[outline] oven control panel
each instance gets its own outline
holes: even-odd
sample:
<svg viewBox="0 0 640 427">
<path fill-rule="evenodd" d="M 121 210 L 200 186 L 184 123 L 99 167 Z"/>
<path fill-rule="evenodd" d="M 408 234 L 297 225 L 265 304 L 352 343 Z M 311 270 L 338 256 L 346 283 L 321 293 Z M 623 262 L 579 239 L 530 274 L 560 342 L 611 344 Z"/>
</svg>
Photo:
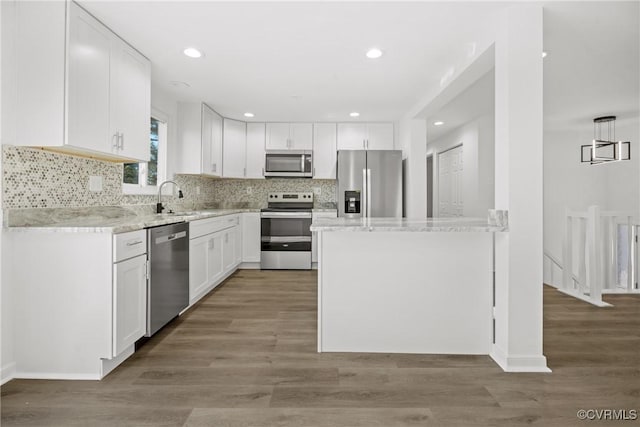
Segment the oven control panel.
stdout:
<svg viewBox="0 0 640 427">
<path fill-rule="evenodd" d="M 280 192 L 276 193 L 268 193 L 268 202 L 289 203 L 298 203 L 300 202 L 313 203 L 313 192 Z"/>
</svg>

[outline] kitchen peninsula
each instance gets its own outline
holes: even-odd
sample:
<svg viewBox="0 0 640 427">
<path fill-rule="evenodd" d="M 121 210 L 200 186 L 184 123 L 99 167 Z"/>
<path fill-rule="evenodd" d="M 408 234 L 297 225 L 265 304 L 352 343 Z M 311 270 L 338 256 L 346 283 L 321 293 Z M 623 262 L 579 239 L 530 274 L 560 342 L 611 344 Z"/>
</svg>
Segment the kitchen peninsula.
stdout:
<svg viewBox="0 0 640 427">
<path fill-rule="evenodd" d="M 447 218 L 420 220 L 397 218 L 349 218 L 319 219 L 313 222 L 311 229 L 318 233 L 318 352 L 372 352 L 460 354 L 490 354 L 493 340 L 493 314 L 494 232 L 507 232 L 507 227 L 489 226 L 485 220 L 470 218 Z"/>
</svg>

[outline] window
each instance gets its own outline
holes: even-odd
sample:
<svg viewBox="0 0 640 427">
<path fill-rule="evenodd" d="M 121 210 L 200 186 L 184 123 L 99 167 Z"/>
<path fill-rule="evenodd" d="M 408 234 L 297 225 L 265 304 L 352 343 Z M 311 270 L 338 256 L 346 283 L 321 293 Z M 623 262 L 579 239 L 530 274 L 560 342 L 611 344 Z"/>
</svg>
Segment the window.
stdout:
<svg viewBox="0 0 640 427">
<path fill-rule="evenodd" d="M 154 194 L 157 190 L 157 185 L 164 180 L 165 176 L 167 133 L 167 121 L 163 114 L 154 110 L 150 120 L 150 138 L 149 142 L 150 158 L 149 162 L 124 164 L 123 171 L 123 192 L 126 194 Z"/>
</svg>

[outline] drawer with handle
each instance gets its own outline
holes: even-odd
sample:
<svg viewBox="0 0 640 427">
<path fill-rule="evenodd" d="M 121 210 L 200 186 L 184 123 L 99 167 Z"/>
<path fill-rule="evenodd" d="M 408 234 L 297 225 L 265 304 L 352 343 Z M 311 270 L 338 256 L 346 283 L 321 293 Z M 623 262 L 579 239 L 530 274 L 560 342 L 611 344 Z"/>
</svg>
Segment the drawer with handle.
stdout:
<svg viewBox="0 0 640 427">
<path fill-rule="evenodd" d="M 114 250 L 113 257 L 113 261 L 117 262 L 143 254 L 147 252 L 147 245 L 146 230 L 137 230 L 136 231 L 118 234 L 113 235 L 114 242 L 113 246 Z"/>
<path fill-rule="evenodd" d="M 192 239 L 239 225 L 239 214 L 233 214 L 193 221 L 190 222 L 190 239 Z"/>
</svg>

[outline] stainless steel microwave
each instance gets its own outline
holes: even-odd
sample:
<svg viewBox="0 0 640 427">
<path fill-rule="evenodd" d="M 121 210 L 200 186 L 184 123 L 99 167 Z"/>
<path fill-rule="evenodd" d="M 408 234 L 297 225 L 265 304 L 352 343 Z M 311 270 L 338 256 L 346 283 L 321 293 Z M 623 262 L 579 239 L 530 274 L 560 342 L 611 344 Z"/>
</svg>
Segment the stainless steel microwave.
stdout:
<svg viewBox="0 0 640 427">
<path fill-rule="evenodd" d="M 271 150 L 266 152 L 265 159 L 265 177 L 288 177 L 286 178 L 296 177 L 311 178 L 313 169 L 312 166 L 312 151 Z"/>
</svg>

